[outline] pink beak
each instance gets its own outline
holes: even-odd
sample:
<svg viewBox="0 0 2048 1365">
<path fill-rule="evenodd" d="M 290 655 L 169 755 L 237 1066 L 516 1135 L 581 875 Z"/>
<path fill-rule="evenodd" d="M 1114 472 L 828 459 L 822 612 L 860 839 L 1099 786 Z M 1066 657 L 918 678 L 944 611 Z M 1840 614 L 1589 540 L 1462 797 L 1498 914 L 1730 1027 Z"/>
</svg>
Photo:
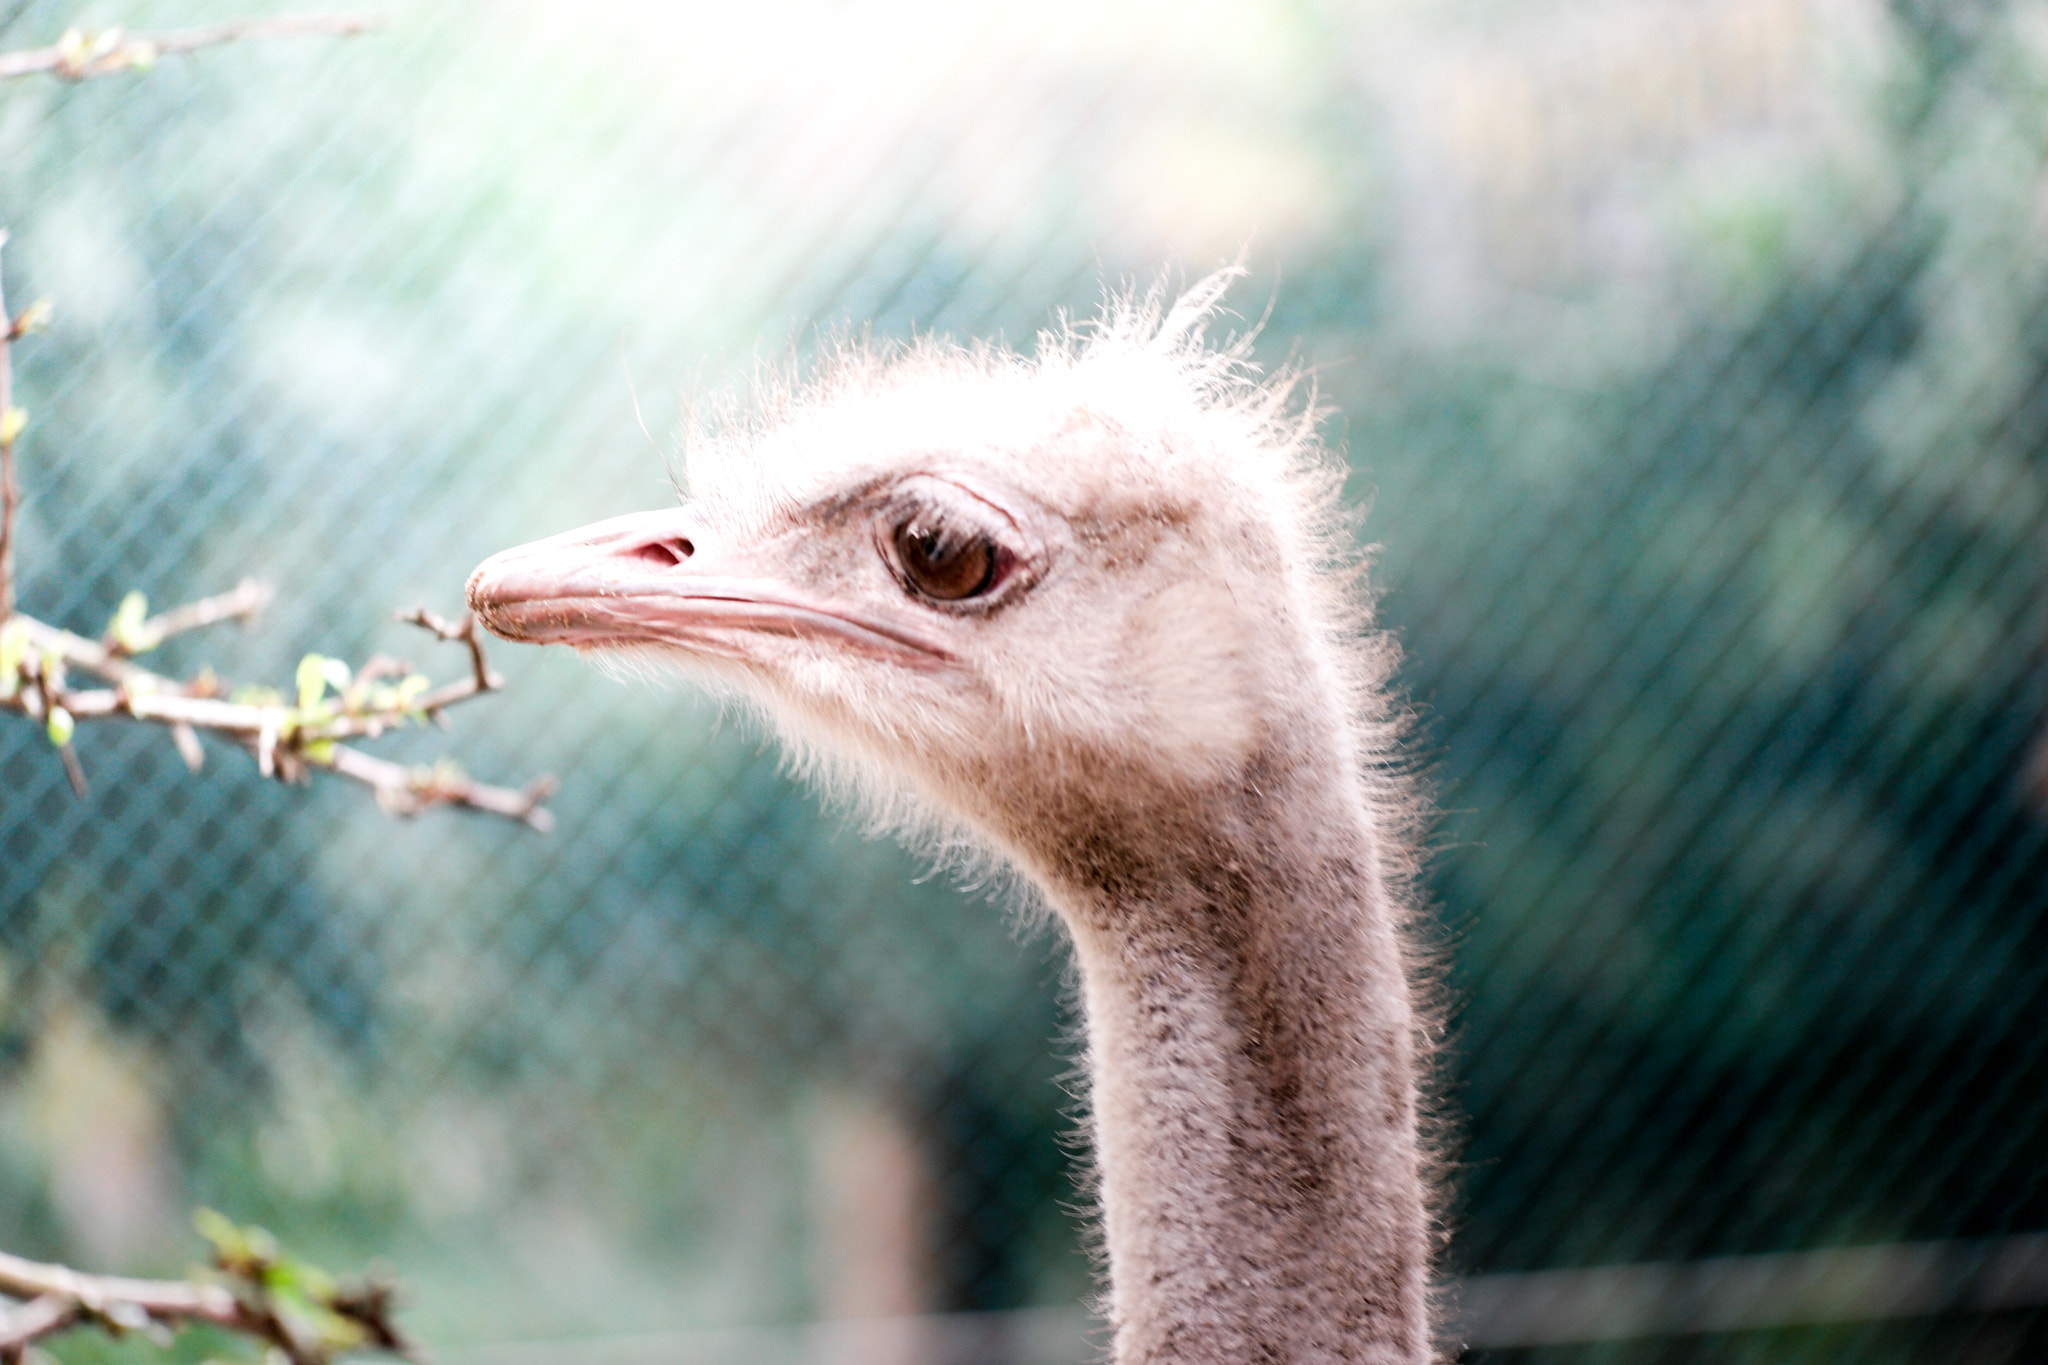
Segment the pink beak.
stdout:
<svg viewBox="0 0 2048 1365">
<path fill-rule="evenodd" d="M 468 603 L 488 630 L 511 641 L 591 647 L 666 645 L 688 652 L 743 659 L 759 657 L 749 638 L 766 635 L 811 640 L 916 667 L 943 666 L 952 656 L 911 614 L 854 609 L 754 569 L 742 556 L 717 550 L 699 534 L 689 508 L 626 515 L 500 552 L 476 568 L 467 585 Z"/>
</svg>

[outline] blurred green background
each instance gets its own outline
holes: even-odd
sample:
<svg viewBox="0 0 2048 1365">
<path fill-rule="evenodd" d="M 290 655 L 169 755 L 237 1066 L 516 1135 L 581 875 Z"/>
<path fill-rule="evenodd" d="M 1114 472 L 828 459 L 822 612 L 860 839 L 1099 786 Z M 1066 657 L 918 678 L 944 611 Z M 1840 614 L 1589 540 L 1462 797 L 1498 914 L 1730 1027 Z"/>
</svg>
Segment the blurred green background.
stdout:
<svg viewBox="0 0 2048 1365">
<path fill-rule="evenodd" d="M 1366 521 L 1442 821 L 1433 877 L 1456 1008 L 1444 1086 L 1460 1129 L 1451 1271 L 1487 1273 L 2048 1230 L 2048 4 L 2018 0 L 1199 0 L 975 6 L 936 1 L 412 0 L 374 37 L 248 43 L 73 87 L 43 77 L 0 86 L 0 203 L 9 301 L 53 300 L 55 327 L 15 350 L 23 440 L 22 609 L 93 634 L 131 587 L 163 605 L 262 576 L 281 594 L 258 628 L 181 638 L 160 666 L 283 684 L 303 651 L 463 665 L 390 622 L 395 608 L 457 609 L 466 572 L 501 546 L 670 498 L 671 436 L 686 405 L 848 329 L 1031 339 L 1113 283 L 1250 263 L 1234 299 L 1268 361 L 1311 365 Z M 768 1329 L 825 1318 L 1002 1311 L 962 1361 L 1082 1361 L 1089 1277 L 1066 1150 L 1070 1018 L 1060 943 L 816 808 L 750 724 L 682 691 L 612 684 L 565 654 L 502 648 L 510 691 L 378 752 L 455 756 L 486 780 L 563 777 L 551 836 L 444 812 L 400 824 L 348 785 L 270 786 L 225 746 L 195 780 L 159 733 L 89 726 L 81 803 L 35 726 L 0 722 L 0 1246 L 104 1269 L 176 1271 L 195 1253 L 186 1208 L 210 1203 L 336 1266 L 383 1256 L 409 1288 L 410 1322 L 451 1360 L 906 1360 L 907 1349 Z M 1481 1353 L 1485 1361 L 2031 1361 L 2048 1357 L 2040 1310 Z M 228 0 L 71 4 L 0 5 L 6 48 L 45 44 L 74 21 L 157 29 L 287 8 Z"/>
</svg>

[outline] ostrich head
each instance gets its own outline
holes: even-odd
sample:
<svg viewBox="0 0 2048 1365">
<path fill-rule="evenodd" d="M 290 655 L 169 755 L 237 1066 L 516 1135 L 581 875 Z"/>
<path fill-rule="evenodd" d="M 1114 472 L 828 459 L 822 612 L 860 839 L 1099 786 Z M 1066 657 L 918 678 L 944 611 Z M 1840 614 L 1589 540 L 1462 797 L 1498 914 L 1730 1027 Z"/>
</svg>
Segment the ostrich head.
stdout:
<svg viewBox="0 0 2048 1365">
<path fill-rule="evenodd" d="M 801 754 L 875 798 L 885 815 L 930 821 L 957 845 L 994 852 L 1036 884 L 1071 930 L 1082 989 L 1119 1365 L 1217 1365 L 1244 1360 L 1421 1361 L 1427 1356 L 1427 1222 L 1415 1127 L 1416 1034 L 1401 936 L 1406 868 L 1401 785 L 1377 780 L 1385 653 L 1371 646 L 1338 553 L 1337 482 L 1287 381 L 1261 382 L 1239 344 L 1213 351 L 1200 338 L 1229 272 L 1180 298 L 1114 301 L 1099 324 L 1043 337 L 1036 358 L 926 343 L 892 358 L 854 350 L 755 419 L 693 442 L 687 505 L 618 519 L 496 555 L 471 578 L 469 600 L 489 629 L 512 639 L 671 658 L 760 704 Z"/>
<path fill-rule="evenodd" d="M 1212 351 L 1200 336 L 1233 272 L 1222 272 L 1166 307 L 1161 297 L 1115 300 L 1098 323 L 1042 337 L 1037 357 L 925 342 L 892 359 L 854 348 L 810 384 L 778 395 L 765 415 L 695 437 L 688 455 L 686 505 L 607 521 L 496 555 L 471 577 L 468 598 L 488 628 L 509 639 L 663 656 L 738 692 L 767 710 L 800 756 L 869 793 L 890 815 L 922 815 L 1033 865 L 1047 829 L 1069 847 L 1084 812 L 1126 826 L 1132 808 L 1236 777 L 1310 697 L 1350 691 L 1359 671 L 1320 643 L 1345 635 L 1343 593 L 1323 586 L 1334 485 L 1288 380 L 1261 382 L 1239 344 Z"/>
</svg>

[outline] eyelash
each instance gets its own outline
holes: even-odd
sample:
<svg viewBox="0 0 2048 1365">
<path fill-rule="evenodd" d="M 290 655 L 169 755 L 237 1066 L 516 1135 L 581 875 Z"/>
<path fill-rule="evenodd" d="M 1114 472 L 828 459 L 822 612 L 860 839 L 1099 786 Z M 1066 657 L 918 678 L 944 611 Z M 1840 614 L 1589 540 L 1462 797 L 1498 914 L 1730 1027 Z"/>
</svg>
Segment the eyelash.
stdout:
<svg viewBox="0 0 2048 1365">
<path fill-rule="evenodd" d="M 938 475 L 916 475 L 896 484 L 878 507 L 873 524 L 876 549 L 892 576 L 911 598 L 932 609 L 969 613 L 993 609 L 1030 586 L 1042 568 L 1043 548 L 1029 526 L 990 495 Z"/>
</svg>

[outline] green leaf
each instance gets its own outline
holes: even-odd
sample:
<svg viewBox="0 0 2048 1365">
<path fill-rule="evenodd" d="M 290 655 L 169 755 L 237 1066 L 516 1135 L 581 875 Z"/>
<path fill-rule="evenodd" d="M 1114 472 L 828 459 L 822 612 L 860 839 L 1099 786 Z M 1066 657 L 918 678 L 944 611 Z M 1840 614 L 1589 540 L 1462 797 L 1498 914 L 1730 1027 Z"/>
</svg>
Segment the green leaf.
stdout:
<svg viewBox="0 0 2048 1365">
<path fill-rule="evenodd" d="M 318 704 L 325 692 L 327 684 L 326 668 L 327 660 L 317 653 L 309 653 L 302 658 L 296 670 L 295 683 L 298 707 L 303 711 L 309 710 Z"/>
<path fill-rule="evenodd" d="M 33 302 L 16 317 L 12 326 L 18 335 L 27 336 L 46 329 L 54 313 L 53 305 L 49 299 L 41 298 Z"/>
<path fill-rule="evenodd" d="M 193 1221 L 195 1228 L 211 1245 L 218 1260 L 224 1262 L 249 1260 L 247 1240 L 241 1228 L 216 1210 L 202 1206 L 194 1210 Z"/>
<path fill-rule="evenodd" d="M 13 406 L 0 413 L 0 445 L 12 444 L 18 438 L 28 423 L 28 413 L 18 406 Z"/>
<path fill-rule="evenodd" d="M 213 1247 L 215 1263 L 225 1272 L 252 1282 L 264 1282 L 281 1256 L 279 1245 L 273 1236 L 261 1227 L 238 1225 L 213 1209 L 202 1207 L 193 1212 L 194 1225 Z"/>
<path fill-rule="evenodd" d="M 21 664 L 27 659 L 29 645 L 29 630 L 26 622 L 19 619 L 12 619 L 0 625 L 0 699 L 11 699 L 19 689 Z"/>
<path fill-rule="evenodd" d="M 48 736 L 52 744 L 60 748 L 70 745 L 75 729 L 75 720 L 65 707 L 53 704 L 49 709 L 47 721 Z"/>
<path fill-rule="evenodd" d="M 324 1307 L 335 1297 L 336 1287 L 333 1277 L 320 1267 L 292 1256 L 282 1256 L 271 1272 L 268 1281 L 273 1288 L 288 1291 L 300 1296 L 311 1306 Z"/>
<path fill-rule="evenodd" d="M 146 596 L 137 590 L 126 594 L 109 623 L 107 634 L 126 652 L 132 655 L 147 652 L 161 642 L 143 629 L 149 612 Z"/>
</svg>

